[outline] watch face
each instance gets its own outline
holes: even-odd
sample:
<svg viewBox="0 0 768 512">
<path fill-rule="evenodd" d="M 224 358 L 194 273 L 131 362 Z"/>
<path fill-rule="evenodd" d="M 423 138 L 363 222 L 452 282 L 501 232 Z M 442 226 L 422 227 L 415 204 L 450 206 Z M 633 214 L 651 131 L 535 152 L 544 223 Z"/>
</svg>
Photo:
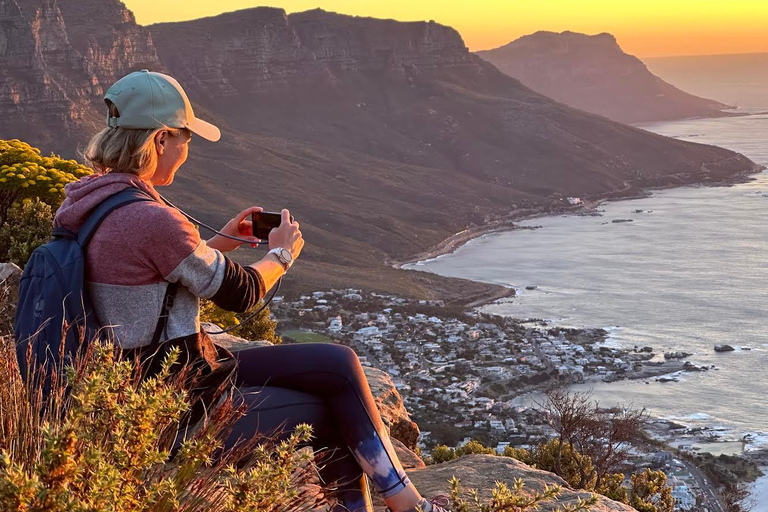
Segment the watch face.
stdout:
<svg viewBox="0 0 768 512">
<path fill-rule="evenodd" d="M 288 263 L 292 262 L 293 258 L 291 252 L 286 249 L 283 248 L 280 252 L 280 256 Z"/>
</svg>

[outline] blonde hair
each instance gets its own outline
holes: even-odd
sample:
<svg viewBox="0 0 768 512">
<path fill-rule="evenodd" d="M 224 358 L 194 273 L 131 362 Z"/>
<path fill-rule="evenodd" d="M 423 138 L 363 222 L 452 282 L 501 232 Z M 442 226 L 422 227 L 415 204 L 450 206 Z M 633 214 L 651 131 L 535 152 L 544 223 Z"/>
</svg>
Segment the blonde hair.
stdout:
<svg viewBox="0 0 768 512">
<path fill-rule="evenodd" d="M 131 129 L 120 127 L 107 127 L 94 136 L 89 142 L 82 154 L 85 163 L 99 173 L 125 173 L 132 174 L 145 179 L 153 175 L 156 169 L 158 156 L 154 141 L 155 135 L 162 130 L 166 130 L 174 137 L 184 135 L 189 139 L 192 133 L 185 129 L 178 129 L 166 127 L 147 129 Z M 107 99 L 110 117 L 119 117 L 119 113 L 115 105 Z"/>
</svg>

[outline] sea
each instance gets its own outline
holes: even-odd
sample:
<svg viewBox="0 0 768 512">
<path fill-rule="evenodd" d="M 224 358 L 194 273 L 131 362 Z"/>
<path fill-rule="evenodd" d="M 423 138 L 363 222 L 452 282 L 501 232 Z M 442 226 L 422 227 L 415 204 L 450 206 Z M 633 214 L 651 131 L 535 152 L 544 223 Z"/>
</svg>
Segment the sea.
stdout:
<svg viewBox="0 0 768 512">
<path fill-rule="evenodd" d="M 724 187 L 695 186 L 653 191 L 649 197 L 604 203 L 598 216 L 554 216 L 531 219 L 521 224 L 538 229 L 496 233 L 474 239 L 450 254 L 408 266 L 414 269 L 514 287 L 519 295 L 484 307 L 487 312 L 523 319 L 538 318 L 563 326 L 605 328 L 609 333 L 607 344 L 623 347 L 652 346 L 656 353 L 683 351 L 693 354 L 689 360 L 699 365 L 715 365 L 715 371 L 680 374 L 679 381 L 662 383 L 652 380 L 589 383 L 577 389 L 590 389 L 602 405 L 629 404 L 647 409 L 651 415 L 696 427 L 707 427 L 717 432 L 723 441 L 743 441 L 743 451 L 768 449 L 768 172 L 762 172 L 746 183 Z M 724 147 L 744 154 L 757 163 L 768 166 L 768 88 L 751 80 L 729 80 L 728 87 L 710 91 L 709 97 L 741 106 L 742 117 L 684 120 L 640 125 L 642 129 L 683 140 Z M 768 510 L 768 474 L 751 488 L 758 510 Z M 716 353 L 713 346 L 726 343 L 736 348 L 734 352 Z M 692 62 L 703 74 L 709 62 L 698 59 Z M 739 66 L 745 59 L 732 59 Z"/>
<path fill-rule="evenodd" d="M 680 382 L 632 381 L 590 384 L 595 398 L 605 405 L 628 404 L 647 408 L 652 415 L 678 421 L 691 426 L 716 427 L 733 440 L 748 435 L 746 449 L 768 448 L 768 173 L 763 172 L 747 183 L 726 187 L 686 187 L 656 191 L 646 198 L 603 203 L 600 216 L 554 216 L 531 219 L 521 224 L 539 228 L 491 234 L 472 240 L 451 254 L 410 265 L 414 269 L 514 287 L 519 295 L 484 307 L 487 312 L 523 319 L 536 318 L 571 327 L 603 327 L 610 333 L 606 343 L 621 347 L 652 346 L 656 352 L 686 351 L 697 365 L 715 365 L 716 371 L 681 374 Z M 756 162 L 768 166 L 768 113 L 734 118 L 700 119 L 644 125 L 644 129 L 680 139 L 722 146 L 744 154 Z M 715 353 L 715 344 L 730 344 L 737 349 L 731 353 Z"/>
<path fill-rule="evenodd" d="M 555 216 L 531 219 L 521 224 L 539 228 L 491 234 L 471 241 L 453 253 L 410 266 L 415 269 L 514 287 L 519 295 L 484 307 L 487 312 L 524 319 L 537 318 L 572 327 L 602 327 L 609 331 L 608 343 L 620 347 L 651 346 L 656 352 L 681 351 L 692 353 L 691 361 L 699 365 L 715 365 L 716 371 L 682 374 L 678 383 L 635 381 L 591 384 L 595 398 L 606 406 L 621 403 L 647 408 L 652 415 L 676 420 L 692 426 L 719 427 L 735 440 L 749 434 L 747 448 L 768 447 L 768 173 L 763 172 L 747 183 L 726 187 L 686 187 L 656 191 L 648 198 L 603 203 L 600 216 Z M 667 136 L 725 147 L 742 153 L 758 163 L 768 166 L 768 113 L 734 118 L 702 119 L 650 124 L 642 128 Z M 730 353 L 715 353 L 715 344 L 730 344 L 737 350 Z"/>
</svg>

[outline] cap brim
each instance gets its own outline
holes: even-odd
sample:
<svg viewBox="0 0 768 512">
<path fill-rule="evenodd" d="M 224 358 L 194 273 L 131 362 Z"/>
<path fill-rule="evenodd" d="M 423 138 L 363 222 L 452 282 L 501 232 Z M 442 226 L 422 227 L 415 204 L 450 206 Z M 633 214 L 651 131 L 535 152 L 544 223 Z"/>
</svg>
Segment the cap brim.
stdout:
<svg viewBox="0 0 768 512">
<path fill-rule="evenodd" d="M 210 141 L 215 142 L 219 140 L 221 136 L 220 130 L 215 126 L 198 118 L 196 118 L 186 127 L 192 132 Z"/>
</svg>

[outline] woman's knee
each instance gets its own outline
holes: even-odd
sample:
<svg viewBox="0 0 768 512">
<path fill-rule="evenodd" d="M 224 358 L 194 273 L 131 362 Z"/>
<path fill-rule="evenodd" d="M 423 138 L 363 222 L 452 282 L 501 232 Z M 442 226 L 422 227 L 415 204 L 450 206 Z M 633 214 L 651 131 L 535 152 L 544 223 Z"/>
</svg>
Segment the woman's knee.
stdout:
<svg viewBox="0 0 768 512">
<path fill-rule="evenodd" d="M 354 350 L 344 345 L 334 344 L 322 344 L 322 360 L 329 370 L 336 372 L 349 377 L 360 375 L 362 371 L 362 367 L 358 356 Z"/>
</svg>

